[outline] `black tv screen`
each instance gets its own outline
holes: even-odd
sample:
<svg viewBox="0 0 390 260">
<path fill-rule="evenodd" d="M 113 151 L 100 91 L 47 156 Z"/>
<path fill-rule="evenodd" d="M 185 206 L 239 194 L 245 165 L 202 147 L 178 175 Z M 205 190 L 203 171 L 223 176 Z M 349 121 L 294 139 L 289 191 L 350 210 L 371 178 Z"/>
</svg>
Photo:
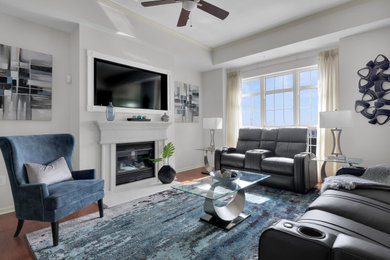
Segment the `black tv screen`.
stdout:
<svg viewBox="0 0 390 260">
<path fill-rule="evenodd" d="M 168 110 L 168 78 L 166 74 L 146 70 L 126 65 L 100 59 L 94 57 L 94 106 L 107 106 L 111 101 L 115 107 L 132 108 L 142 109 L 163 110 Z"/>
</svg>

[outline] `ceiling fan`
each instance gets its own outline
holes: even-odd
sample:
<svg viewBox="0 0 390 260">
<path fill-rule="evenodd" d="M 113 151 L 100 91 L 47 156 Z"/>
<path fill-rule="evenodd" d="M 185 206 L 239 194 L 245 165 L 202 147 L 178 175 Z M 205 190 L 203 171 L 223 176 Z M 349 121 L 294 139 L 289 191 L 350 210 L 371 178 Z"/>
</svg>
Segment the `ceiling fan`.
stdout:
<svg viewBox="0 0 390 260">
<path fill-rule="evenodd" d="M 189 18 L 190 13 L 196 7 L 222 20 L 224 20 L 230 13 L 222 9 L 203 0 L 158 0 L 154 1 L 141 2 L 141 5 L 145 7 L 177 3 L 182 2 L 182 9 L 178 21 L 177 26 L 182 27 L 186 25 Z"/>
</svg>

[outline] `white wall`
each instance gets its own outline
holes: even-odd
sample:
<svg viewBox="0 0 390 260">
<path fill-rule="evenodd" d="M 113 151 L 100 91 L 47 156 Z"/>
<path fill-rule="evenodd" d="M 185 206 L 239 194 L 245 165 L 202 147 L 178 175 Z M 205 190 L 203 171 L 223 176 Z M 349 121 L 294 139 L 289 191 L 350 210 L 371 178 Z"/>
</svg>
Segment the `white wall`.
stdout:
<svg viewBox="0 0 390 260">
<path fill-rule="evenodd" d="M 18 18 L 0 14 L 0 43 L 23 48 L 48 54 L 53 55 L 53 78 L 52 85 L 53 89 L 52 96 L 52 121 L 4 121 L 0 120 L 0 136 L 41 134 L 56 133 L 65 133 L 72 132 L 70 113 L 72 109 L 71 102 L 72 100 L 71 93 L 73 86 L 66 83 L 66 77 L 70 72 L 69 54 L 70 50 L 70 34 L 34 24 Z M 8 175 L 6 178 L 7 182 L 5 186 L 0 186 L 0 210 L 9 207 L 13 205 Z M 6 176 L 7 174 L 2 155 L 0 158 L 0 176 Z"/>
<path fill-rule="evenodd" d="M 383 29 L 369 32 L 345 38 L 340 40 L 339 50 L 340 68 L 340 110 L 350 110 L 354 111 L 354 105 L 356 100 L 361 99 L 362 94 L 358 92 L 358 82 L 360 78 L 357 74 L 358 69 L 365 67 L 366 62 L 375 59 L 378 54 L 383 54 L 390 59 L 390 26 Z M 390 163 L 389 149 L 390 145 L 390 123 L 381 126 L 369 124 L 367 119 L 361 115 L 354 112 L 353 120 L 354 124 L 352 128 L 347 128 L 343 129 L 341 140 L 341 146 L 344 154 L 353 157 L 357 157 L 365 159 L 363 165 L 368 166 L 380 163 Z"/>
</svg>

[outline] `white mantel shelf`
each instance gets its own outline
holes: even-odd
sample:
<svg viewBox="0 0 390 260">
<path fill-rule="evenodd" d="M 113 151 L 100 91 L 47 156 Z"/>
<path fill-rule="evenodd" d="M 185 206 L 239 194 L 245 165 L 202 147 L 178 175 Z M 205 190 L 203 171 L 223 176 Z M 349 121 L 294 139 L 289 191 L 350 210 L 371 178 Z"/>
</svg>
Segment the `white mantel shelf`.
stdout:
<svg viewBox="0 0 390 260">
<path fill-rule="evenodd" d="M 143 121 L 139 122 L 125 121 L 95 121 L 100 131 L 100 144 L 111 144 L 131 142 L 136 142 L 163 140 L 167 139 L 167 128 L 173 123 L 169 122 L 161 122 Z"/>
</svg>

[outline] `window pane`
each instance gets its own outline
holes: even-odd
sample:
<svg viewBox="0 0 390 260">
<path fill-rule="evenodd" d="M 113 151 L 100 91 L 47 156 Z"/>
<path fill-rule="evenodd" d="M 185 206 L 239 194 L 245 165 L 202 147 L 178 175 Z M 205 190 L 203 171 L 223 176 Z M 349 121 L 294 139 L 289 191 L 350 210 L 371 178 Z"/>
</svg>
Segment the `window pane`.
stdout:
<svg viewBox="0 0 390 260">
<path fill-rule="evenodd" d="M 269 126 L 273 126 L 274 124 L 274 111 L 267 111 L 266 114 L 266 125 Z"/>
<path fill-rule="evenodd" d="M 300 109 L 300 124 L 303 125 L 310 125 L 311 123 L 311 109 L 309 108 L 302 108 L 304 109 Z"/>
<path fill-rule="evenodd" d="M 270 110 L 274 109 L 274 94 L 267 94 L 266 97 L 266 110 Z"/>
<path fill-rule="evenodd" d="M 275 95 L 275 109 L 283 109 L 283 93 L 278 93 L 276 94 Z"/>
<path fill-rule="evenodd" d="M 276 110 L 275 113 L 275 125 L 278 126 L 284 125 L 284 121 L 283 110 Z"/>
<path fill-rule="evenodd" d="M 317 85 L 318 83 L 318 70 L 313 70 L 309 73 L 311 73 L 311 84 L 313 85 Z"/>
<path fill-rule="evenodd" d="M 274 90 L 274 78 L 266 78 L 266 91 Z"/>
<path fill-rule="evenodd" d="M 293 125 L 294 123 L 293 109 L 289 109 L 284 111 L 284 115 L 285 125 Z"/>
<path fill-rule="evenodd" d="M 311 81 L 310 80 L 310 71 L 306 71 L 304 72 L 300 72 L 300 86 L 306 86 L 310 85 Z"/>
<path fill-rule="evenodd" d="M 318 89 L 312 89 L 311 92 L 311 98 L 312 106 L 314 106 L 318 107 Z"/>
<path fill-rule="evenodd" d="M 248 93 L 249 86 L 249 82 L 244 82 L 242 85 L 242 95 L 244 95 Z"/>
<path fill-rule="evenodd" d="M 293 106 L 293 92 L 285 92 L 284 95 L 284 106 L 285 110 L 287 108 L 291 108 L 292 110 Z"/>
<path fill-rule="evenodd" d="M 250 86 L 248 92 L 249 93 L 259 93 L 260 91 L 260 80 L 255 80 L 250 82 Z"/>
<path fill-rule="evenodd" d="M 311 124 L 313 125 L 317 125 L 318 123 L 318 107 L 313 107 L 312 110 L 312 120 Z"/>
<path fill-rule="evenodd" d="M 301 108 L 306 108 L 310 106 L 311 105 L 310 98 L 311 95 L 310 94 L 311 90 L 309 89 L 305 90 L 301 90 L 300 93 L 300 104 Z"/>
<path fill-rule="evenodd" d="M 293 75 L 291 74 L 287 74 L 289 75 L 285 75 L 284 78 L 284 89 L 294 88 L 293 87 Z"/>
<path fill-rule="evenodd" d="M 283 89 L 283 76 L 279 76 L 275 78 L 275 90 Z"/>
<path fill-rule="evenodd" d="M 260 97 L 261 96 L 257 95 L 255 96 L 242 97 L 242 125 L 245 126 L 260 126 Z"/>
</svg>

